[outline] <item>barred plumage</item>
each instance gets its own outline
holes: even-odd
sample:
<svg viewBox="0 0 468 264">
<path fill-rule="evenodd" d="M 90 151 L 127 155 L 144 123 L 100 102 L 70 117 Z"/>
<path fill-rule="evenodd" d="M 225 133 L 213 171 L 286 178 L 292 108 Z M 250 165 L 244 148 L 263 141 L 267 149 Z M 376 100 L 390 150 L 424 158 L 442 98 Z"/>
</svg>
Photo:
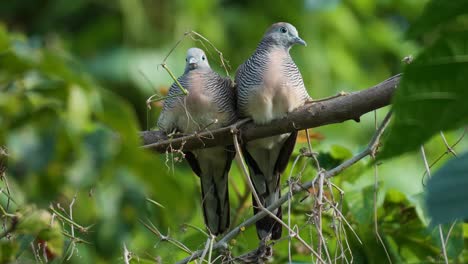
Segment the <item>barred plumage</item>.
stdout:
<svg viewBox="0 0 468 264">
<path fill-rule="evenodd" d="M 222 77 L 210 69 L 204 69 L 196 71 L 191 71 L 178 78 L 180 84 L 190 92 L 188 96 L 181 95 L 182 92 L 176 83 L 171 84 L 168 95 L 169 98 L 165 100 L 162 112 L 158 121 L 158 127 L 163 130 L 168 131 L 177 130 L 186 133 L 198 131 L 209 125 L 210 129 L 221 127 L 233 123 L 237 118 L 235 100 L 235 94 L 232 81 L 228 78 Z M 215 111 L 211 112 L 200 111 L 199 104 L 208 103 L 206 106 Z M 201 96 L 209 98 L 209 102 L 194 102 L 194 104 L 187 104 L 186 101 L 197 101 Z M 218 123 L 214 123 L 216 118 Z"/>
<path fill-rule="evenodd" d="M 176 83 L 171 86 L 158 121 L 158 127 L 168 133 L 175 130 L 184 133 L 190 133 L 207 129 L 213 129 L 231 124 L 237 120 L 234 86 L 232 80 L 220 76 L 210 68 L 203 51 L 192 47 L 187 53 L 187 60 L 186 71 L 178 80 L 181 85 L 190 92 L 187 96 L 182 95 L 178 96 L 181 92 Z M 230 221 L 230 212 L 228 188 L 228 174 L 235 152 L 232 146 L 195 150 L 190 152 L 184 151 L 186 159 L 194 172 L 199 176 L 201 181 L 202 203 L 204 218 L 207 228 L 212 234 L 217 235 L 228 229 Z"/>
<path fill-rule="evenodd" d="M 260 124 L 267 123 L 274 119 L 280 118 L 302 105 L 310 98 L 304 85 L 302 77 L 296 65 L 289 54 L 290 47 L 295 43 L 306 44 L 298 35 L 297 30 L 291 25 L 287 23 L 278 23 L 271 26 L 264 36 L 253 55 L 239 67 L 236 74 L 237 92 L 237 103 L 240 116 L 245 117 L 251 117 L 253 121 Z M 293 132 L 267 138 L 255 140 L 242 145 L 243 150 L 253 184 L 263 206 L 267 207 L 280 198 L 280 175 L 285 169 L 295 144 L 297 132 Z M 274 218 L 267 216 L 256 223 L 258 238 L 265 239 L 270 236 L 274 239 L 279 239 L 281 235 L 281 225 Z M 271 212 L 281 219 L 281 207 Z M 259 212 L 254 198 L 254 213 Z"/>
</svg>

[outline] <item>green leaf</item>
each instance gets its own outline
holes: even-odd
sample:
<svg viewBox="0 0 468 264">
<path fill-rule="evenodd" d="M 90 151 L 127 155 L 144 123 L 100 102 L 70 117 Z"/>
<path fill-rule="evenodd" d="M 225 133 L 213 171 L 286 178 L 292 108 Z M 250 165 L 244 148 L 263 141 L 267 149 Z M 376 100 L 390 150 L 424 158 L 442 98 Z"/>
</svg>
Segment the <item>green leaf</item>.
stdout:
<svg viewBox="0 0 468 264">
<path fill-rule="evenodd" d="M 352 152 L 348 149 L 342 146 L 338 145 L 332 145 L 328 153 L 327 152 L 323 152 L 321 151 L 318 156 L 318 160 L 322 168 L 327 169 L 327 170 L 335 167 L 342 163 L 343 161 L 352 157 Z"/>
<path fill-rule="evenodd" d="M 8 35 L 4 25 L 1 22 L 0 24 L 0 57 L 5 51 L 6 53 L 8 49 L 10 44 L 10 39 Z"/>
<path fill-rule="evenodd" d="M 137 120 L 134 112 L 132 108 L 124 101 L 120 98 L 114 94 L 110 92 L 105 90 L 101 90 L 101 101 L 96 103 L 94 111 L 95 111 L 97 116 L 100 121 L 116 131 L 121 139 L 131 146 L 138 146 L 140 142 L 138 141 L 140 140 L 136 133 L 138 133 Z"/>
<path fill-rule="evenodd" d="M 353 155 L 353 153 L 348 149 L 342 146 L 338 145 L 332 145 L 330 151 L 331 156 L 335 159 L 344 160 L 351 158 Z"/>
<path fill-rule="evenodd" d="M 374 205 L 374 194 L 375 190 L 374 185 L 368 185 L 365 183 L 359 183 L 350 184 L 346 182 L 342 185 L 346 193 L 346 202 L 349 209 L 356 221 L 362 224 L 369 224 L 373 223 Z M 382 206 L 386 194 L 382 189 L 378 193 L 377 200 L 376 202 L 378 207 Z"/>
<path fill-rule="evenodd" d="M 30 206 L 25 208 L 18 213 L 19 222 L 15 230 L 15 233 L 23 235 L 30 235 L 36 238 L 37 241 L 41 243 L 46 243 L 48 251 L 55 256 L 61 256 L 63 251 L 64 243 L 64 237 L 62 233 L 62 228 L 60 224 L 57 220 L 53 219 L 51 214 L 47 210 L 37 209 L 33 206 Z"/>
<path fill-rule="evenodd" d="M 45 169 L 52 159 L 54 155 L 55 147 L 55 140 L 53 130 L 45 131 L 42 133 L 38 132 L 33 125 L 28 125 L 14 131 L 7 140 L 8 145 L 13 161 L 12 166 L 15 170 L 17 166 L 19 171 L 36 171 Z"/>
<path fill-rule="evenodd" d="M 426 203 L 428 212 L 434 224 L 448 223 L 458 219 L 468 218 L 468 191 L 468 152 L 460 156 L 449 161 L 428 180 L 427 185 L 427 192 Z"/>
<path fill-rule="evenodd" d="M 0 263 L 12 263 L 15 259 L 15 255 L 19 248 L 19 244 L 13 241 L 3 240 L 1 241 L 0 242 Z"/>
<path fill-rule="evenodd" d="M 413 38 L 424 33 L 432 31 L 435 28 L 440 25 L 451 21 L 458 16 L 464 14 L 468 14 L 468 1 L 462 0 L 433 0 L 427 4 L 422 14 L 419 19 L 414 22 L 407 33 L 408 36 Z"/>
<path fill-rule="evenodd" d="M 458 128 L 468 122 L 468 107 L 466 107 L 466 98 L 468 98 L 468 90 L 466 86 L 468 82 L 468 34 L 454 34 L 440 38 L 436 44 L 426 50 L 411 64 L 405 70 L 401 84 L 398 88 L 393 101 L 394 116 L 389 135 L 384 141 L 384 148 L 379 158 L 387 158 L 399 155 L 416 149 L 433 135 L 440 131 Z"/>
<path fill-rule="evenodd" d="M 68 100 L 68 119 L 73 121 L 69 123 L 73 129 L 78 130 L 86 127 L 90 114 L 90 109 L 88 101 L 88 96 L 84 90 L 84 89 L 76 85 L 72 85 L 70 88 L 70 92 Z"/>
</svg>

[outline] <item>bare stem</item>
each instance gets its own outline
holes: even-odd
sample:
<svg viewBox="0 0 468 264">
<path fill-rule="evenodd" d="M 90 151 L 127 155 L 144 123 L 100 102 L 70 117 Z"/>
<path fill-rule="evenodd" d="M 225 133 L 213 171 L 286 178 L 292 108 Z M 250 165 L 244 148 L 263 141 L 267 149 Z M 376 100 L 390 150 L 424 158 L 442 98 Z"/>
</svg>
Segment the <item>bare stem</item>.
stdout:
<svg viewBox="0 0 468 264">
<path fill-rule="evenodd" d="M 443 132 L 441 131 L 440 130 L 440 134 L 443 141 L 447 149 L 453 156 L 457 157 L 457 155 L 455 151 L 453 149 L 448 143 Z"/>
<path fill-rule="evenodd" d="M 440 225 L 438 225 L 439 233 L 441 241 L 442 252 L 444 259 L 445 263 L 447 264 L 449 263 L 445 244 L 446 245 L 442 230 L 442 226 Z M 426 172 L 429 177 L 431 177 L 431 174 L 429 165 L 426 157 L 425 150 L 423 145 L 421 145 L 420 149 Z"/>
<path fill-rule="evenodd" d="M 188 254 L 192 254 L 192 251 L 186 246 L 183 243 L 172 238 L 168 235 L 163 235 L 150 221 L 150 224 L 148 224 L 144 222 L 141 220 L 139 220 L 145 227 L 163 241 L 166 241 L 170 243 Z"/>
<path fill-rule="evenodd" d="M 168 73 L 180 89 L 183 94 L 186 95 L 188 94 L 188 91 L 183 87 L 175 76 L 172 72 L 167 66 L 168 65 L 164 63 L 160 65 L 168 72 Z"/>
<path fill-rule="evenodd" d="M 123 247 L 124 253 L 123 252 L 124 262 L 126 264 L 130 264 L 131 256 L 131 255 L 127 248 L 125 243 L 123 243 Z"/>
</svg>

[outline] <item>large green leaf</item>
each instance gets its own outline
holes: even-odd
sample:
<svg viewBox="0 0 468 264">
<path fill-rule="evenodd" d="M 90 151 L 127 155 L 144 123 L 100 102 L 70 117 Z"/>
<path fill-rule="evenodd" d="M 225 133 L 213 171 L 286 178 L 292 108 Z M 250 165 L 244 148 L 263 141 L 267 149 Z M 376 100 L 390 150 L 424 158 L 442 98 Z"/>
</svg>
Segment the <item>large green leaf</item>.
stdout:
<svg viewBox="0 0 468 264">
<path fill-rule="evenodd" d="M 408 37 L 415 37 L 423 33 L 429 32 L 433 30 L 438 26 L 447 22 L 454 20 L 457 16 L 462 15 L 468 13 L 468 1 L 464 0 L 433 0 L 427 4 L 422 14 L 418 20 L 412 25 L 407 33 Z"/>
<path fill-rule="evenodd" d="M 458 219 L 468 218 L 468 164 L 468 152 L 460 156 L 449 161 L 428 180 L 427 187 L 427 194 L 426 201 L 428 212 L 431 217 L 434 224 L 444 223 L 448 223 Z"/>
<path fill-rule="evenodd" d="M 453 34 L 442 37 L 431 47 L 426 50 L 411 64 L 406 69 L 401 84 L 397 91 L 393 101 L 394 116 L 389 135 L 384 142 L 384 149 L 380 157 L 385 158 L 399 155 L 416 149 L 438 131 L 458 128 L 468 122 L 468 108 L 465 103 L 468 96 L 468 62 L 467 58 L 468 52 L 468 35 L 465 33 Z"/>
</svg>

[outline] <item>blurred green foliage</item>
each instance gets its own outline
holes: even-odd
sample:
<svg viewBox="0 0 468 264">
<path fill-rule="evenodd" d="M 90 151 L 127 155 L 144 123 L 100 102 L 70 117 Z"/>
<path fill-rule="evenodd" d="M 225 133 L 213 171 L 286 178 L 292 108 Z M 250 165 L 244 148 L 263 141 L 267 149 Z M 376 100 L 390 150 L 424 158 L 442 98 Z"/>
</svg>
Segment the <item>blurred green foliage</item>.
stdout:
<svg viewBox="0 0 468 264">
<path fill-rule="evenodd" d="M 408 31 L 410 36 L 422 35 L 423 37 L 430 35 L 427 47 L 404 69 L 404 74 L 401 85 L 393 101 L 396 118 L 391 127 L 392 132 L 386 142 L 386 148 L 381 157 L 390 157 L 417 149 L 433 135 L 441 131 L 459 128 L 466 124 L 468 120 L 468 110 L 464 100 L 468 95 L 466 87 L 468 80 L 468 63 L 466 59 L 468 54 L 468 5 L 466 1 L 453 1 L 449 3 L 439 0 L 434 0 L 429 3 L 421 16 Z"/>
<path fill-rule="evenodd" d="M 172 263 L 186 256 L 184 252 L 146 229 L 140 221 L 154 225 L 160 232 L 181 242 L 191 250 L 204 248 L 206 236 L 195 227 L 203 229 L 198 180 L 176 154 L 155 155 L 139 148 L 138 130 L 154 128 L 161 105 L 155 102 L 149 111 L 144 101 L 155 92 L 164 93 L 173 80 L 158 65 L 187 30 L 195 30 L 210 40 L 230 62 L 230 75 L 234 75 L 236 67 L 252 53 L 266 28 L 276 21 L 287 21 L 295 24 L 308 47 L 294 47 L 291 52 L 303 75 L 311 97 L 318 98 L 369 87 L 403 70 L 410 71 L 413 66 L 403 67 L 401 58 L 417 52 L 437 39 L 437 32 L 423 33 L 437 25 L 436 20 L 450 18 L 450 11 L 465 13 L 463 1 L 455 1 L 452 7 L 432 5 L 443 11 L 439 16 L 432 17 L 435 11 L 423 8 L 426 1 L 321 0 L 259 1 L 208 0 L 202 1 L 128 0 L 113 1 L 95 0 L 61 0 L 27 1 L 0 2 L 0 147 L 0 173 L 7 158 L 8 169 L 0 184 L 0 201 L 2 220 L 0 247 L 0 261 L 26 263 L 47 259 L 54 263 L 123 263 L 124 243 L 132 254 L 134 263 Z M 393 263 L 435 263 L 443 261 L 438 230 L 430 226 L 423 205 L 424 164 L 419 154 L 410 152 L 380 163 L 376 173 L 368 160 L 362 161 L 342 173 L 332 181 L 344 191 L 344 197 L 334 191 L 327 194 L 336 198 L 344 216 L 360 238 L 362 245 L 346 225 L 348 257 L 352 255 L 355 263 L 383 263 L 387 255 L 374 234 L 374 176 L 378 179 L 379 191 L 376 199 L 380 233 Z M 330 169 L 364 148 L 375 129 L 373 113 L 362 117 L 361 123 L 349 122 L 314 129 L 313 145 L 323 166 Z M 428 139 L 439 129 L 456 129 L 446 133 L 448 142 L 454 143 L 462 133 L 458 123 L 452 127 L 431 125 L 432 132 L 423 137 L 408 136 L 417 146 L 425 142 L 427 158 L 431 163 L 443 155 L 433 168 L 441 166 L 448 157 L 444 143 L 438 135 Z M 231 170 L 231 205 L 235 225 L 251 216 L 250 197 L 238 168 L 234 165 Z M 466 240 L 468 227 L 460 221 L 453 226 L 446 248 L 453 263 L 467 262 Z M 292 202 L 292 222 L 301 227 L 300 236 L 317 243 L 317 237 L 306 216 L 313 209 L 314 201 L 309 198 L 301 202 L 297 199 Z M 187 38 L 168 58 L 167 63 L 176 76 L 183 71 L 186 47 L 197 46 L 206 49 L 201 42 Z M 258 242 L 254 230 L 250 227 L 229 244 L 235 256 L 257 247 Z M 330 213 L 324 213 L 324 235 L 331 253 L 341 245 L 335 234 L 336 220 Z M 310 181 L 317 172 L 307 159 L 300 159 L 294 169 L 291 163 L 283 178 L 284 183 L 288 175 L 298 176 L 299 168 L 306 167 L 300 178 Z M 310 262 L 310 256 L 302 244 L 292 240 L 293 261 L 297 263 Z M 283 240 L 274 245 L 275 263 L 286 263 L 288 259 L 288 240 Z M 422 72 L 427 84 L 411 87 L 411 91 L 430 89 L 436 74 Z M 207 48 L 211 65 L 222 74 L 217 53 Z M 435 117 L 441 106 L 427 104 L 434 111 L 419 113 L 426 118 Z M 400 134 L 391 146 L 401 151 L 406 135 Z M 416 39 L 405 40 L 405 32 L 413 22 Z M 467 116 L 453 116 L 449 119 L 437 118 L 451 124 Z M 467 24 L 462 16 L 455 23 L 456 30 Z M 468 141 L 463 138 L 456 148 L 467 150 Z M 301 138 L 296 149 L 306 146 L 306 140 Z M 377 112 L 378 119 L 384 114 L 385 109 Z M 6 236 L 9 227 L 15 231 Z M 450 228 L 448 224 L 444 229 L 446 235 Z M 458 72 L 450 70 L 447 76 Z"/>
</svg>

